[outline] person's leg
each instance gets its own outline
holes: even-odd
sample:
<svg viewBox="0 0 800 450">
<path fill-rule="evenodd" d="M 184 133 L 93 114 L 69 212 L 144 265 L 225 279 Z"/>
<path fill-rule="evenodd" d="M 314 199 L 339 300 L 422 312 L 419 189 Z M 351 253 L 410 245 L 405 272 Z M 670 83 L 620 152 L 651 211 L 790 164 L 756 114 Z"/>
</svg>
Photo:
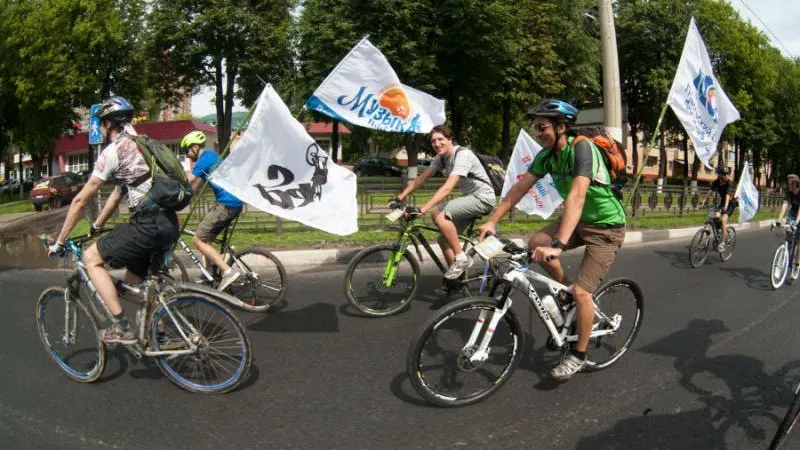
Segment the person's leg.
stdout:
<svg viewBox="0 0 800 450">
<path fill-rule="evenodd" d="M 441 233 L 437 239 L 444 256 L 447 266 L 451 266 L 455 260 L 456 255 L 462 252 L 458 238 L 458 232 L 454 223 L 446 217 L 444 213 L 437 208 L 432 209 L 432 218 L 434 223 L 439 229 Z"/>
<path fill-rule="evenodd" d="M 437 215 L 434 219 L 448 245 L 452 251 L 454 256 L 452 264 L 444 276 L 448 279 L 454 279 L 459 276 L 473 264 L 473 260 L 466 255 L 461 247 L 458 234 L 464 230 L 478 217 L 490 212 L 490 206 L 473 196 L 465 196 L 449 201 L 443 208 L 441 214 Z"/>
<path fill-rule="evenodd" d="M 122 309 L 116 287 L 111 276 L 105 268 L 104 261 L 98 250 L 97 243 L 94 243 L 88 250 L 84 252 L 83 261 L 86 265 L 89 277 L 102 300 L 113 315 L 118 315 L 122 313 Z"/>
<path fill-rule="evenodd" d="M 552 222 L 533 234 L 529 239 L 529 247 L 532 252 L 538 247 L 550 247 L 553 238 L 559 230 L 561 222 L 559 220 Z M 566 275 L 558 258 L 554 258 L 547 262 L 540 263 L 540 266 L 556 281 L 562 284 L 567 285 L 572 284 Z M 583 244 L 578 237 L 576 232 L 565 244 L 568 249 L 577 247 Z"/>
<path fill-rule="evenodd" d="M 200 253 L 204 255 L 210 263 L 216 265 L 223 274 L 229 272 L 230 267 L 224 260 L 212 243 L 216 237 L 230 222 L 229 215 L 224 205 L 216 204 L 204 217 L 198 225 L 192 240 L 194 245 Z"/>
</svg>

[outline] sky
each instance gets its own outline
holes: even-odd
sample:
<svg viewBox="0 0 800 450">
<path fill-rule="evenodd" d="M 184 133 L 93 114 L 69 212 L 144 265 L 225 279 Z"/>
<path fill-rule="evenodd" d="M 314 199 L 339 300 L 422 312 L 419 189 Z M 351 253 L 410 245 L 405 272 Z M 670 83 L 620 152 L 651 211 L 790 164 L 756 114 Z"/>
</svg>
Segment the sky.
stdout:
<svg viewBox="0 0 800 450">
<path fill-rule="evenodd" d="M 731 5 L 738 11 L 744 20 L 748 20 L 758 29 L 765 33 L 774 47 L 780 50 L 785 57 L 800 57 L 800 27 L 796 24 L 800 14 L 800 0 L 727 0 Z M 213 103 L 213 90 L 205 89 L 193 97 L 192 106 L 192 115 L 199 117 L 216 112 Z M 234 110 L 242 110 L 244 109 L 238 102 Z"/>
</svg>

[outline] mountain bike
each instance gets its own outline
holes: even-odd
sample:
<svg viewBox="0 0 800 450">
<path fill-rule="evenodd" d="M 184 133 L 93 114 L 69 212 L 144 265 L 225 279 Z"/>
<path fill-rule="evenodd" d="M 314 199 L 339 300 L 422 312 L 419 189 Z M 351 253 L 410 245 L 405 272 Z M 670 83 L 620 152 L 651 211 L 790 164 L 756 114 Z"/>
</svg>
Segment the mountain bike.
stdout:
<svg viewBox="0 0 800 450">
<path fill-rule="evenodd" d="M 285 297 L 287 290 L 286 282 L 287 276 L 285 268 L 278 258 L 268 250 L 258 247 L 250 247 L 238 252 L 230 245 L 230 238 L 237 223 L 238 217 L 214 240 L 214 244 L 219 246 L 220 253 L 229 265 L 241 272 L 241 276 L 224 291 L 232 296 L 222 297 L 233 306 L 251 312 L 266 312 L 271 307 L 279 304 Z M 176 242 L 188 256 L 191 263 L 199 269 L 201 276 L 198 282 L 216 290 L 222 278 L 222 272 L 214 265 L 208 266 L 191 249 L 182 237 Z M 174 257 L 169 259 L 169 274 L 173 277 L 188 283 L 189 279 L 187 270 L 182 261 Z M 184 229 L 181 234 L 194 237 L 194 232 Z"/>
<path fill-rule="evenodd" d="M 411 343 L 407 357 L 407 373 L 413 387 L 429 403 L 439 406 L 462 406 L 476 403 L 490 396 L 507 382 L 519 363 L 524 345 L 524 333 L 521 323 L 512 309 L 511 293 L 516 290 L 526 295 L 550 335 L 546 346 L 553 351 L 561 351 L 562 358 L 566 357 L 578 338 L 576 324 L 576 304 L 567 293 L 569 288 L 529 268 L 529 253 L 512 242 L 504 241 L 503 251 L 510 257 L 490 259 L 493 264 L 498 264 L 495 277 L 487 297 L 481 296 L 462 299 L 438 311 L 426 321 Z M 595 320 L 591 332 L 585 370 L 599 370 L 614 364 L 629 350 L 641 326 L 643 315 L 643 294 L 636 282 L 626 279 L 613 279 L 603 284 L 594 294 Z M 533 286 L 534 281 L 544 285 L 549 293 L 542 298 Z"/>
<path fill-rule="evenodd" d="M 716 217 L 716 212 L 714 206 L 709 206 L 707 219 L 703 227 L 696 232 L 691 242 L 690 249 L 690 260 L 692 267 L 697 268 L 701 266 L 706 260 L 712 248 L 716 251 L 722 238 L 722 223 L 721 218 Z M 728 261 L 733 254 L 736 241 L 736 230 L 731 226 L 727 226 L 727 238 L 723 252 L 718 252 L 722 261 Z"/>
<path fill-rule="evenodd" d="M 426 230 L 439 233 L 438 228 L 416 222 L 417 217 L 411 215 L 401 219 L 398 237 L 394 244 L 382 244 L 369 247 L 359 252 L 350 262 L 345 272 L 344 283 L 345 294 L 350 303 L 363 314 L 373 317 L 380 317 L 394 314 L 408 307 L 416 292 L 421 271 L 420 264 L 409 248 L 411 243 L 420 261 L 423 261 L 422 247 L 443 274 L 449 269 L 439 258 L 421 231 Z M 473 228 L 474 220 L 458 238 L 462 245 L 462 249 L 473 261 L 472 266 L 456 280 L 445 280 L 445 288 L 451 293 L 476 294 L 482 292 L 491 275 L 489 268 L 472 249 L 475 245 Z M 396 220 L 404 214 L 402 209 L 394 209 L 389 220 Z"/>
<path fill-rule="evenodd" d="M 796 280 L 800 274 L 800 267 L 794 257 L 796 250 L 796 224 L 792 222 L 787 222 L 782 228 L 784 235 L 784 242 L 778 246 L 775 252 L 770 272 L 770 278 L 771 284 L 774 289 L 779 289 L 784 283 L 791 267 L 791 280 Z M 770 225 L 770 230 L 775 229 L 774 225 Z"/>
<path fill-rule="evenodd" d="M 188 290 L 195 289 L 191 284 L 179 283 L 159 273 L 154 273 L 137 286 L 130 286 L 116 279 L 121 298 L 137 306 L 136 318 L 133 324 L 137 343 L 122 346 L 136 358 L 153 357 L 158 367 L 171 382 L 188 391 L 202 393 L 224 393 L 234 389 L 247 379 L 253 358 L 250 342 L 240 321 L 216 296 Z M 81 261 L 83 245 L 95 237 L 82 237 L 68 239 L 64 258 L 74 266 L 67 280 L 66 287 L 52 287 L 45 289 L 38 299 L 35 309 L 37 332 L 50 358 L 73 380 L 87 383 L 96 381 L 102 375 L 106 361 L 106 348 L 99 335 L 101 324 L 110 325 L 112 317 L 88 276 L 86 265 Z M 160 255 L 155 255 L 154 260 L 162 259 Z M 163 266 L 163 262 L 157 260 L 157 265 Z M 46 236 L 42 244 L 47 245 Z"/>
</svg>

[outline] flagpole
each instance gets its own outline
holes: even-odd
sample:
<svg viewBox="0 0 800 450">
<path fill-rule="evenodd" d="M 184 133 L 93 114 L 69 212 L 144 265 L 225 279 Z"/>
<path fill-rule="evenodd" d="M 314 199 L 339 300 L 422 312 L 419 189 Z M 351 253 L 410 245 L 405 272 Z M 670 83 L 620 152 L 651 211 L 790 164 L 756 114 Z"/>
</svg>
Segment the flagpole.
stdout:
<svg viewBox="0 0 800 450">
<path fill-rule="evenodd" d="M 655 140 L 659 133 L 664 116 L 668 107 L 668 103 L 664 103 L 654 130 L 649 144 L 646 146 L 641 165 L 638 172 L 635 177 L 633 187 L 629 196 L 625 204 L 625 209 L 629 206 L 639 184 L 644 167 L 651 150 L 655 144 Z"/>
</svg>

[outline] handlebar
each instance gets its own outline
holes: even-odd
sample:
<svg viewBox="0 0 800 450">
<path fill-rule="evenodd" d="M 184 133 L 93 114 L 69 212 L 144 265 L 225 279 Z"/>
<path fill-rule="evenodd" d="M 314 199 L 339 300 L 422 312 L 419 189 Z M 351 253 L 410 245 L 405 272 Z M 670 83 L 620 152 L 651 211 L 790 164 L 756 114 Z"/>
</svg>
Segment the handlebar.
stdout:
<svg viewBox="0 0 800 450">
<path fill-rule="evenodd" d="M 77 249 L 82 248 L 85 243 L 95 239 L 99 236 L 108 232 L 111 231 L 111 228 L 103 228 L 90 235 L 76 235 L 68 238 L 64 244 L 65 248 L 67 252 L 73 252 Z M 47 236 L 43 234 L 40 236 L 40 240 L 46 251 L 50 249 L 48 247 L 56 242 L 49 240 Z"/>
</svg>

